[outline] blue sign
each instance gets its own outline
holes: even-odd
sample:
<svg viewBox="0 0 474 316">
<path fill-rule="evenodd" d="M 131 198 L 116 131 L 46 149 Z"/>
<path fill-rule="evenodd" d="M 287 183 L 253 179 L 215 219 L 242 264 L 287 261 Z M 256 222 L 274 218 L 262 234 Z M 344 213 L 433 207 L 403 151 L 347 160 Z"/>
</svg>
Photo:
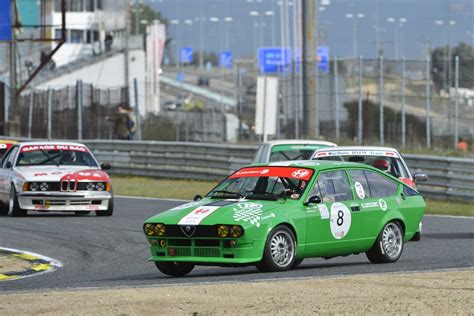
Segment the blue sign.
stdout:
<svg viewBox="0 0 474 316">
<path fill-rule="evenodd" d="M 222 52 L 221 52 L 219 60 L 219 66 L 222 68 L 232 68 L 233 66 L 233 55 L 231 51 L 224 51 Z"/>
<path fill-rule="evenodd" d="M 185 80 L 185 76 L 184 72 L 178 72 L 177 75 L 176 80 L 181 82 Z"/>
<path fill-rule="evenodd" d="M 324 73 L 328 74 L 329 72 L 329 47 L 325 46 L 319 46 L 317 50 L 317 58 L 316 56 L 317 61 L 317 65 L 318 69 Z"/>
<path fill-rule="evenodd" d="M 192 63 L 193 59 L 193 49 L 190 47 L 185 47 L 181 49 L 181 57 L 180 59 L 181 63 Z"/>
<path fill-rule="evenodd" d="M 290 72 L 291 68 L 292 56 L 290 48 L 280 47 L 266 47 L 264 48 L 259 48 L 258 53 L 258 65 L 262 73 L 286 73 Z"/>
<path fill-rule="evenodd" d="M 12 39 L 12 30 L 11 9 L 11 1 L 0 1 L 0 41 L 8 41 Z"/>
</svg>

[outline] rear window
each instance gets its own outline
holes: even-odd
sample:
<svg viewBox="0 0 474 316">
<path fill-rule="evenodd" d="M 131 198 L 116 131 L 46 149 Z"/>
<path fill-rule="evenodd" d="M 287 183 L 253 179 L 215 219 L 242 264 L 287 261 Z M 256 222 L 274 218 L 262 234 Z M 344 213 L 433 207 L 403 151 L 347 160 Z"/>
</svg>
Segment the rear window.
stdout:
<svg viewBox="0 0 474 316">
<path fill-rule="evenodd" d="M 366 170 L 367 171 L 363 171 L 367 179 L 370 190 L 371 196 L 372 198 L 376 198 L 389 196 L 393 195 L 397 192 L 399 184 L 393 180 L 389 179 L 389 178 L 374 172 Z"/>
<path fill-rule="evenodd" d="M 284 161 L 295 160 L 309 160 L 311 157 L 314 151 L 323 148 L 330 147 L 326 145 L 306 144 L 294 144 L 292 145 L 286 144 L 284 145 L 276 145 L 272 147 L 270 157 L 270 162 Z"/>
</svg>

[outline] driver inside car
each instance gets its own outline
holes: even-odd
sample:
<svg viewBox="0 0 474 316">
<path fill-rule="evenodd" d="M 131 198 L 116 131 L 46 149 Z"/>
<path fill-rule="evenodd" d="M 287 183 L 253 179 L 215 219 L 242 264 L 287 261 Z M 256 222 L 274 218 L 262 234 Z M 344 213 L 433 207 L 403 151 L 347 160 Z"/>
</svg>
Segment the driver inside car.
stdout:
<svg viewBox="0 0 474 316">
<path fill-rule="evenodd" d="M 288 196 L 292 199 L 299 199 L 300 196 L 306 187 L 307 183 L 307 181 L 303 180 L 301 180 L 298 187 L 296 188 L 285 189 L 282 193 L 282 195 L 287 196 Z"/>
</svg>

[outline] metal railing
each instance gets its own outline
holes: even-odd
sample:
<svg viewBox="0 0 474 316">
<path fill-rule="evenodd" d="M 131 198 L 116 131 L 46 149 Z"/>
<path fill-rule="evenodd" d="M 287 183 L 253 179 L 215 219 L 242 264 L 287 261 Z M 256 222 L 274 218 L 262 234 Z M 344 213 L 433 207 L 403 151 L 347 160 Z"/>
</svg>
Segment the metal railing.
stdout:
<svg viewBox="0 0 474 316">
<path fill-rule="evenodd" d="M 231 172 L 251 162 L 258 146 L 202 143 L 143 141 L 115 141 L 92 140 L 84 142 L 94 153 L 99 161 L 112 163 L 111 174 L 159 177 L 182 179 L 209 180 L 221 180 Z M 413 173 L 421 172 L 429 174 L 428 182 L 418 185 L 421 192 L 427 197 L 441 199 L 459 199 L 469 201 L 474 201 L 474 159 L 467 159 L 421 155 L 405 155 L 408 164 Z"/>
</svg>

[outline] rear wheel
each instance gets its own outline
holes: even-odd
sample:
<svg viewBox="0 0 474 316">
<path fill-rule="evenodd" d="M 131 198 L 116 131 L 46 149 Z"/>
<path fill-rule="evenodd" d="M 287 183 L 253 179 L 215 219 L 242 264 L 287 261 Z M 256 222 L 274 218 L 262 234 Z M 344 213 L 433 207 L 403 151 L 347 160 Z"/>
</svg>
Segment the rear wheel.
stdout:
<svg viewBox="0 0 474 316">
<path fill-rule="evenodd" d="M 255 266 L 262 271 L 270 271 L 274 272 L 281 271 L 285 271 L 291 269 L 295 261 L 296 247 L 295 237 L 292 231 L 287 226 L 277 226 L 270 234 L 265 246 L 263 257 L 262 261 Z"/>
<path fill-rule="evenodd" d="M 167 275 L 177 277 L 181 277 L 186 275 L 192 271 L 195 266 L 194 264 L 189 263 L 167 262 L 155 262 L 155 264 L 159 271 Z"/>
<path fill-rule="evenodd" d="M 421 222 L 420 222 L 418 231 L 416 232 L 410 241 L 419 241 L 421 240 L 422 224 Z"/>
<path fill-rule="evenodd" d="M 14 186 L 12 183 L 9 201 L 9 207 L 8 211 L 9 215 L 13 217 L 17 217 L 26 216 L 27 212 L 27 211 L 20 208 L 16 191 Z"/>
<path fill-rule="evenodd" d="M 108 209 L 104 211 L 96 211 L 96 216 L 112 216 L 113 214 L 114 209 L 113 200 L 113 196 L 109 201 Z"/>
<path fill-rule="evenodd" d="M 395 262 L 398 260 L 402 253 L 404 243 L 403 238 L 403 230 L 398 223 L 394 222 L 388 222 L 384 227 L 378 236 L 376 241 L 370 250 L 366 252 L 368 259 L 373 263 L 388 263 Z"/>
<path fill-rule="evenodd" d="M 296 259 L 293 264 L 292 267 L 292 269 L 294 269 L 298 267 L 303 261 L 305 259 Z"/>
</svg>

